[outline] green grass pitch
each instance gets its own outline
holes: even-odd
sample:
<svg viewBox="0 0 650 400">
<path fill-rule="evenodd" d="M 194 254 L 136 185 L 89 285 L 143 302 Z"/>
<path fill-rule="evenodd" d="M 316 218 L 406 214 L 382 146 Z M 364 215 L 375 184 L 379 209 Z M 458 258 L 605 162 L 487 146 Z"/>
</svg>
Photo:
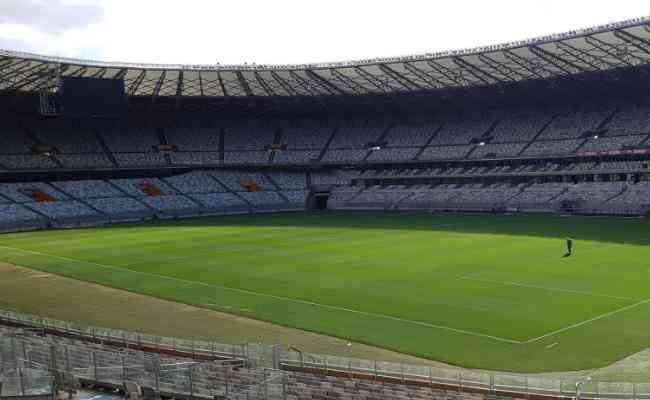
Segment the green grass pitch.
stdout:
<svg viewBox="0 0 650 400">
<path fill-rule="evenodd" d="M 650 223 L 644 219 L 570 218 L 547 216 L 435 215 L 417 212 L 325 212 L 234 216 L 113 226 L 104 228 L 7 234 L 0 237 L 0 260 L 15 264 L 158 297 L 335 336 L 463 366 L 525 372 L 572 370 L 602 366 L 650 346 Z M 566 236 L 574 238 L 574 256 L 563 258 Z"/>
</svg>

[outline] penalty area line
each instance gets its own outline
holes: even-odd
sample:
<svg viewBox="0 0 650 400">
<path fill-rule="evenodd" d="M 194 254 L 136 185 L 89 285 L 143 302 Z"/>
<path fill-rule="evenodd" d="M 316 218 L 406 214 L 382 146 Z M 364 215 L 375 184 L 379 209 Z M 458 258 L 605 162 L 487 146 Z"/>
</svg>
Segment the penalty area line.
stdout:
<svg viewBox="0 0 650 400">
<path fill-rule="evenodd" d="M 534 285 L 516 282 L 494 280 L 479 278 L 474 278 L 470 276 L 463 276 L 458 279 L 473 281 L 497 284 L 505 286 L 513 286 L 536 289 L 555 292 L 560 292 L 598 297 L 608 298 L 620 300 L 637 301 L 640 299 L 636 298 L 625 297 L 579 290 L 567 289 Z"/>
<path fill-rule="evenodd" d="M 650 299 L 646 299 L 620 308 L 597 316 L 565 327 L 548 333 L 538 337 L 527 340 L 521 343 L 528 344 L 533 343 L 540 340 L 587 324 L 619 313 L 639 306 L 645 304 L 650 303 Z"/>
<path fill-rule="evenodd" d="M 522 344 L 527 342 L 519 341 L 481 333 L 434 324 L 381 314 L 357 310 L 286 297 L 262 293 L 258 292 L 202 282 L 188 280 L 152 273 L 132 270 L 127 268 L 76 259 L 8 246 L 0 245 L 0 248 L 41 256 L 59 259 L 65 261 L 95 266 L 111 270 L 125 272 L 183 283 L 197 285 L 268 298 L 327 309 L 346 312 L 415 325 L 467 335 L 489 339 L 505 343 L 514 344 Z"/>
</svg>

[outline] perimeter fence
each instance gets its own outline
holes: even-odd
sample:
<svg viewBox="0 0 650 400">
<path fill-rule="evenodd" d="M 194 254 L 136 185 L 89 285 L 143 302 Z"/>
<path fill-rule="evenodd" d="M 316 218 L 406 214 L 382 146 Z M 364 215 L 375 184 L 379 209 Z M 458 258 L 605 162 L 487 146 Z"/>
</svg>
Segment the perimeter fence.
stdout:
<svg viewBox="0 0 650 400">
<path fill-rule="evenodd" d="M 161 337 L 82 325 L 7 311 L 0 311 L 0 325 L 20 327 L 33 331 L 36 335 L 20 336 L 0 334 L 0 365 L 13 366 L 14 392 L 20 385 L 20 370 L 62 371 L 78 378 L 121 386 L 130 381 L 153 389 L 158 393 L 185 395 L 191 398 L 212 398 L 225 395 L 238 399 L 251 398 L 272 399 L 286 396 L 287 373 L 300 372 L 442 388 L 462 392 L 485 393 L 524 398 L 539 396 L 561 398 L 579 397 L 593 399 L 650 399 L 650 383 L 602 382 L 591 380 L 579 381 L 574 377 L 552 379 L 542 376 L 437 367 L 429 365 L 411 365 L 307 353 L 298 349 L 286 350 L 276 346 L 254 343 L 232 344 Z M 25 387 L 28 392 L 50 378 L 45 375 L 29 378 Z M 47 339 L 47 334 L 71 339 L 85 346 L 68 345 Z M 230 374 L 233 365 L 245 366 L 246 376 Z"/>
</svg>

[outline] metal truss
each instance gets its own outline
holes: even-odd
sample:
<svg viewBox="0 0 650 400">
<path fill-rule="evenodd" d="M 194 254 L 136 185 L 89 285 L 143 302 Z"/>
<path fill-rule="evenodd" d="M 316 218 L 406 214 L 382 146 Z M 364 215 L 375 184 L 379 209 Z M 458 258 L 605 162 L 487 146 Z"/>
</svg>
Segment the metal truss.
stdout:
<svg viewBox="0 0 650 400">
<path fill-rule="evenodd" d="M 407 77 L 397 72 L 397 71 L 385 64 L 379 64 L 379 68 L 385 73 L 390 76 L 396 81 L 400 83 L 407 91 L 416 90 L 424 90 L 425 88 L 419 84 Z"/>
<path fill-rule="evenodd" d="M 142 69 L 136 78 L 131 84 L 127 92 L 130 96 L 133 96 L 138 89 L 144 79 L 146 75 L 146 70 Z"/>
<path fill-rule="evenodd" d="M 288 71 L 289 75 L 308 93 L 313 96 L 317 96 L 321 94 L 316 88 L 312 86 L 311 82 L 308 81 L 299 76 L 295 71 Z"/>
<path fill-rule="evenodd" d="M 327 91 L 331 94 L 339 94 L 343 95 L 347 93 L 341 89 L 312 70 L 308 69 L 304 71 L 308 75 L 324 88 Z"/>
<path fill-rule="evenodd" d="M 474 65 L 464 59 L 460 57 L 455 57 L 451 60 L 461 68 L 466 68 L 469 73 L 478 79 L 482 82 L 487 85 L 499 83 L 503 83 L 504 81 Z"/>
<path fill-rule="evenodd" d="M 5 82 L 9 82 L 14 81 L 20 77 L 30 73 L 41 68 L 43 64 L 33 64 L 33 66 L 31 62 L 21 63 L 21 65 L 12 69 L 4 74 L 0 76 L 0 83 Z M 10 84 L 9 87 L 13 88 L 14 84 Z"/>
<path fill-rule="evenodd" d="M 541 63 L 537 62 L 533 62 L 528 59 L 518 55 L 511 51 L 507 50 L 502 54 L 512 62 L 530 73 L 529 77 L 534 78 L 545 79 L 551 77 L 555 75 L 555 73 L 545 68 Z"/>
<path fill-rule="evenodd" d="M 600 56 L 600 57 L 594 55 L 588 52 L 573 46 L 567 43 L 563 42 L 557 42 L 557 47 L 575 59 L 585 64 L 590 66 L 594 70 L 598 70 L 618 67 L 621 64 L 614 64 L 610 62 L 604 57 Z"/>
<path fill-rule="evenodd" d="M 217 72 L 217 75 L 218 81 L 224 97 L 228 97 L 229 95 L 224 84 L 224 82 L 220 72 Z"/>
<path fill-rule="evenodd" d="M 262 89 L 266 92 L 268 96 L 277 96 L 276 92 L 271 87 L 260 75 L 257 71 L 254 71 L 253 74 L 258 83 Z"/>
<path fill-rule="evenodd" d="M 167 71 L 163 71 L 156 82 L 153 91 L 151 95 L 151 106 L 152 108 L 155 101 L 155 100 L 159 93 L 167 75 Z"/>
<path fill-rule="evenodd" d="M 650 41 L 648 41 L 628 32 L 624 30 L 614 30 L 613 33 L 616 37 L 626 42 L 642 51 L 646 54 L 650 53 Z"/>
<path fill-rule="evenodd" d="M 518 80 L 522 80 L 529 79 L 529 75 L 522 74 L 522 73 L 508 63 L 502 63 L 495 60 L 486 54 L 479 54 L 478 56 L 481 61 L 485 64 L 489 66 L 496 71 L 508 81 L 512 82 L 516 82 Z"/>
<path fill-rule="evenodd" d="M 127 73 L 128 73 L 128 69 L 125 68 L 121 68 L 123 69 L 119 69 L 112 78 L 113 79 L 119 79 L 123 80 Z"/>
<path fill-rule="evenodd" d="M 349 77 L 342 73 L 336 69 L 329 69 L 329 71 L 332 75 L 334 77 L 345 86 L 350 89 L 353 93 L 358 94 L 367 94 L 369 93 L 366 88 L 359 84 Z"/>
<path fill-rule="evenodd" d="M 421 81 L 427 84 L 429 89 L 433 89 L 433 90 L 444 87 L 446 85 L 442 81 L 415 66 L 410 63 L 402 63 L 403 67 L 408 71 L 415 76 Z"/>
<path fill-rule="evenodd" d="M 240 85 L 244 90 L 247 96 L 253 96 L 253 93 L 248 83 L 245 78 L 241 72 L 242 71 L 237 71 L 236 73 L 237 79 Z"/>
<path fill-rule="evenodd" d="M 93 74 L 90 76 L 93 78 L 103 78 L 106 73 L 108 69 L 106 68 L 101 68 Z"/>
<path fill-rule="evenodd" d="M 556 54 L 537 46 L 528 46 L 529 50 L 535 55 L 551 64 L 561 71 L 567 75 L 571 75 L 575 73 L 587 72 L 588 70 L 569 61 L 562 58 Z"/>
<path fill-rule="evenodd" d="M 184 82 L 184 71 L 181 70 L 178 75 L 176 87 L 176 95 L 175 95 L 177 99 L 181 97 L 183 92 Z"/>
<path fill-rule="evenodd" d="M 299 95 L 297 91 L 292 87 L 281 77 L 274 71 L 270 71 L 270 73 L 275 82 L 282 87 L 283 90 L 293 96 Z"/>
<path fill-rule="evenodd" d="M 434 70 L 444 77 L 457 86 L 461 87 L 470 86 L 476 83 L 469 80 L 461 73 L 457 71 L 452 70 L 443 66 L 439 63 L 432 61 L 428 61 L 427 64 Z"/>
<path fill-rule="evenodd" d="M 354 71 L 366 81 L 379 90 L 380 92 L 387 93 L 392 91 L 392 88 L 383 81 L 376 76 L 363 69 L 362 67 L 357 66 L 353 67 Z"/>
</svg>

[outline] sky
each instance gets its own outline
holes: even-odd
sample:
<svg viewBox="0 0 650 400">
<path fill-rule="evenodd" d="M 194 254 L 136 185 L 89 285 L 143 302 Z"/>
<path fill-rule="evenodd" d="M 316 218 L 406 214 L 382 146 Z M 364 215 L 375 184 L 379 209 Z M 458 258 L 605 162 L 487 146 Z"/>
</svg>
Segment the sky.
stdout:
<svg viewBox="0 0 650 400">
<path fill-rule="evenodd" d="M 425 53 L 495 44 L 608 23 L 650 14 L 650 0 L 451 0 L 326 0 L 50 0 L 0 0 L 0 48 L 50 55 L 106 61 L 185 64 L 292 64 L 352 60 Z"/>
</svg>

